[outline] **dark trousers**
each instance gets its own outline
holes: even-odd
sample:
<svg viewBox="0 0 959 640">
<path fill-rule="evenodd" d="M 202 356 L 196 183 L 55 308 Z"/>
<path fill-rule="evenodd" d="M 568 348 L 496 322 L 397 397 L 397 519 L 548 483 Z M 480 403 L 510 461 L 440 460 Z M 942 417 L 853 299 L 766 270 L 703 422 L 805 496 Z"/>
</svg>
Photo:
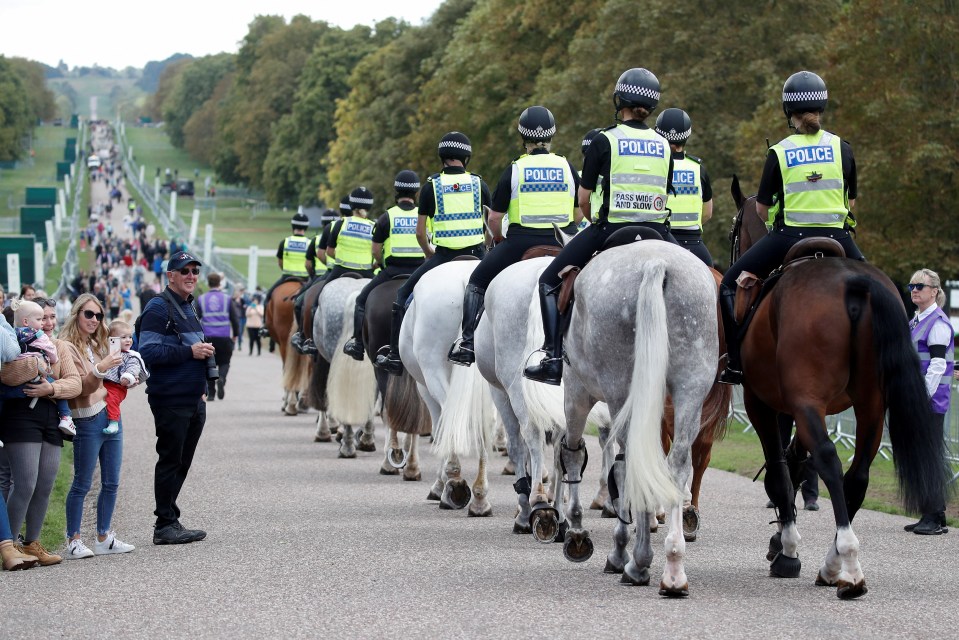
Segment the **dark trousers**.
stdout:
<svg viewBox="0 0 959 640">
<path fill-rule="evenodd" d="M 365 308 L 366 302 L 372 291 L 379 285 L 400 275 L 411 275 L 419 266 L 396 266 L 388 265 L 380 270 L 372 279 L 361 291 L 357 296 L 356 303 L 356 308 Z"/>
<path fill-rule="evenodd" d="M 154 416 L 157 439 L 156 448 L 158 459 L 155 470 L 156 528 L 162 528 L 178 521 L 181 514 L 176 502 L 191 466 L 198 442 L 203 430 L 206 414 L 206 404 L 201 401 L 194 407 L 178 407 L 162 406 L 151 403 L 150 407 Z"/>
<path fill-rule="evenodd" d="M 708 249 L 702 239 L 702 235 L 701 231 L 685 231 L 671 228 L 671 232 L 678 242 L 682 246 L 695 255 L 709 267 L 713 267 L 713 261 Z"/>
<path fill-rule="evenodd" d="M 544 245 L 558 246 L 558 243 L 553 235 L 526 235 L 517 234 L 509 236 L 493 248 L 471 274 L 469 284 L 479 288 L 485 290 L 496 276 L 511 265 L 520 261 L 524 253 L 533 246 Z"/>
<path fill-rule="evenodd" d="M 405 307 L 414 290 L 416 284 L 423 275 L 432 269 L 457 257 L 465 255 L 471 255 L 482 260 L 485 254 L 485 247 L 481 244 L 459 249 L 450 249 L 443 247 L 437 247 L 435 253 L 414 271 L 397 293 L 396 303 Z"/>
<path fill-rule="evenodd" d="M 259 356 L 261 352 L 261 347 L 260 328 L 254 328 L 248 327 L 247 329 L 249 346 L 249 352 L 252 357 L 255 344 L 256 350 Z"/>
<path fill-rule="evenodd" d="M 339 265 L 337 265 L 328 271 L 324 279 L 328 282 L 332 281 L 348 273 L 354 273 L 358 274 L 363 278 L 372 278 L 374 275 L 374 271 L 372 268 L 363 270 L 351 269 L 346 268 Z"/>
</svg>

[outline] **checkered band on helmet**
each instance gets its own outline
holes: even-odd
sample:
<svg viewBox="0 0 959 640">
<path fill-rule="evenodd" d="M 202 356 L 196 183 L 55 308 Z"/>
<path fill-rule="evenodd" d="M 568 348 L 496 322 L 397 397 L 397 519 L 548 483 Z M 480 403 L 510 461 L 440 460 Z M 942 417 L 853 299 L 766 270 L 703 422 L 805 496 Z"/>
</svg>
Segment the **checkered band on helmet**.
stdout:
<svg viewBox="0 0 959 640">
<path fill-rule="evenodd" d="M 684 110 L 677 108 L 670 108 L 663 111 L 658 117 L 655 126 L 655 130 L 669 142 L 684 142 L 691 136 L 691 120 L 688 115 Z"/>
<path fill-rule="evenodd" d="M 518 130 L 524 140 L 531 141 L 549 141 L 555 135 L 556 131 L 555 121 L 553 115 L 547 108 L 540 106 L 533 106 L 524 110 L 519 119 Z"/>
<path fill-rule="evenodd" d="M 309 220 L 307 216 L 301 212 L 297 212 L 291 219 L 291 226 L 295 229 L 305 229 L 309 227 Z"/>
<path fill-rule="evenodd" d="M 828 92 L 825 84 L 821 77 L 811 71 L 801 71 L 794 74 L 787 79 L 783 86 L 782 99 L 783 111 L 787 116 L 793 113 L 818 112 L 824 111 L 828 103 Z"/>
<path fill-rule="evenodd" d="M 351 210 L 361 209 L 368 210 L 372 208 L 374 203 L 374 197 L 371 191 L 363 186 L 361 186 L 354 189 L 350 194 L 349 199 Z"/>
<path fill-rule="evenodd" d="M 441 159 L 455 159 L 464 161 L 470 158 L 472 153 L 471 142 L 465 134 L 454 131 L 446 134 L 442 137 L 438 145 L 438 154 Z"/>
<path fill-rule="evenodd" d="M 601 128 L 594 128 L 585 134 L 582 140 L 581 145 L 581 152 L 585 155 L 592 142 L 595 138 L 602 130 Z"/>
<path fill-rule="evenodd" d="M 419 191 L 421 184 L 417 175 L 413 170 L 405 169 L 397 173 L 394 179 L 394 190 L 399 193 L 414 192 Z"/>
<path fill-rule="evenodd" d="M 641 107 L 651 110 L 656 108 L 660 98 L 660 83 L 654 74 L 645 68 L 634 68 L 626 71 L 620 76 L 613 94 L 617 108 L 630 107 Z"/>
<path fill-rule="evenodd" d="M 340 203 L 339 208 L 340 214 L 343 216 L 347 216 L 351 215 L 352 209 L 350 202 L 350 194 L 344 196 Z"/>
</svg>

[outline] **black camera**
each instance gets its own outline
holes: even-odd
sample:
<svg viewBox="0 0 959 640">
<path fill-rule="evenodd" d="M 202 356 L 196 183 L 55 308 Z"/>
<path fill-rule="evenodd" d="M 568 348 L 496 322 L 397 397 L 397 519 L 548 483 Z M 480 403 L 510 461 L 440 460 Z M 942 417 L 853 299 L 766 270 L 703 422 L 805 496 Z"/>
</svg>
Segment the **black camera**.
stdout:
<svg viewBox="0 0 959 640">
<path fill-rule="evenodd" d="M 208 380 L 217 380 L 219 376 L 218 368 L 214 356 L 209 356 L 206 360 L 206 376 Z"/>
</svg>

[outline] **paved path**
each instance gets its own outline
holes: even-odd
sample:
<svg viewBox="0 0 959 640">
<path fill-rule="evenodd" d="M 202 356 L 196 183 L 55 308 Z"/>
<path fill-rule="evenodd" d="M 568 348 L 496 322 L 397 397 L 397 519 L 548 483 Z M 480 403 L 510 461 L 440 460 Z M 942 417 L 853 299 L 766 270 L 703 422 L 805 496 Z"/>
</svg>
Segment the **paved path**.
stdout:
<svg viewBox="0 0 959 640">
<path fill-rule="evenodd" d="M 315 413 L 289 418 L 280 414 L 279 358 L 264 352 L 263 357 L 234 356 L 226 399 L 210 404 L 207 426 L 181 500 L 184 525 L 209 531 L 206 542 L 176 547 L 152 546 L 153 421 L 142 391 L 132 392 L 125 404 L 125 458 L 115 526 L 121 538 L 138 546 L 132 554 L 68 562 L 60 566 L 0 575 L 0 638 L 103 638 L 498 637 L 622 637 L 639 634 L 676 637 L 870 637 L 952 635 L 959 592 L 959 532 L 927 539 L 902 532 L 906 518 L 864 511 L 857 520 L 869 593 L 859 601 L 840 602 L 833 591 L 811 584 L 833 530 L 828 503 L 819 513 L 801 513 L 803 573 L 798 580 L 771 579 L 764 556 L 771 528 L 761 485 L 731 474 L 710 471 L 703 486 L 703 525 L 699 541 L 687 546 L 691 597 L 681 601 L 662 600 L 654 587 L 625 587 L 602 570 L 613 524 L 590 511 L 587 521 L 597 547 L 593 559 L 578 566 L 564 560 L 559 545 L 542 545 L 510 532 L 514 501 L 510 478 L 494 474 L 490 496 L 495 513 L 490 519 L 468 519 L 464 512 L 443 512 L 425 499 L 429 482 L 410 483 L 377 474 L 382 453 L 364 454 L 352 461 L 337 460 L 335 445 L 312 443 Z M 600 457 L 594 449 L 584 488 L 595 489 Z M 662 570 L 662 532 L 655 534 L 654 577 Z M 423 473 L 433 474 L 436 461 L 427 455 Z M 82 528 L 87 542 L 91 542 L 93 522 Z"/>
</svg>

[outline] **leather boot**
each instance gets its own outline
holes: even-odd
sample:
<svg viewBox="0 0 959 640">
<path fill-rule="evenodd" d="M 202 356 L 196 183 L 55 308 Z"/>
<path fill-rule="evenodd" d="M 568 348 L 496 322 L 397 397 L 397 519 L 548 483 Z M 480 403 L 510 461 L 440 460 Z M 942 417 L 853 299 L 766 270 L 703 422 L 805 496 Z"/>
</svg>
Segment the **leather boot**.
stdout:
<svg viewBox="0 0 959 640">
<path fill-rule="evenodd" d="M 21 570 L 30 568 L 38 564 L 38 558 L 21 552 L 10 539 L 0 542 L 0 558 L 2 558 L 2 565 L 4 570 L 9 571 Z"/>
<path fill-rule="evenodd" d="M 364 347 L 362 339 L 362 329 L 364 318 L 365 308 L 357 304 L 354 310 L 354 324 L 353 337 L 343 346 L 343 352 L 358 361 L 364 361 Z"/>
<path fill-rule="evenodd" d="M 475 362 L 474 343 L 474 333 L 484 310 L 484 304 L 485 290 L 473 285 L 467 285 L 464 299 L 462 327 L 462 338 L 451 346 L 448 356 L 450 362 L 468 367 Z"/>
<path fill-rule="evenodd" d="M 546 353 L 540 363 L 525 368 L 524 375 L 528 379 L 557 386 L 561 384 L 563 367 L 562 352 L 561 318 L 558 308 L 559 287 L 553 287 L 540 283 L 539 288 L 540 301 L 545 337 L 542 350 Z"/>
<path fill-rule="evenodd" d="M 727 352 L 726 366 L 717 379 L 719 383 L 732 385 L 741 384 L 743 380 L 742 366 L 740 360 L 740 347 L 739 334 L 740 328 L 735 319 L 735 290 L 730 290 L 726 287 L 721 285 L 719 298 L 724 330 Z"/>
<path fill-rule="evenodd" d="M 386 353 L 382 352 L 378 353 L 375 364 L 392 375 L 397 376 L 401 376 L 404 370 L 402 362 L 400 358 L 398 346 L 400 331 L 405 313 L 405 309 L 402 304 L 394 303 L 392 309 L 391 333 L 389 349 Z"/>
</svg>

